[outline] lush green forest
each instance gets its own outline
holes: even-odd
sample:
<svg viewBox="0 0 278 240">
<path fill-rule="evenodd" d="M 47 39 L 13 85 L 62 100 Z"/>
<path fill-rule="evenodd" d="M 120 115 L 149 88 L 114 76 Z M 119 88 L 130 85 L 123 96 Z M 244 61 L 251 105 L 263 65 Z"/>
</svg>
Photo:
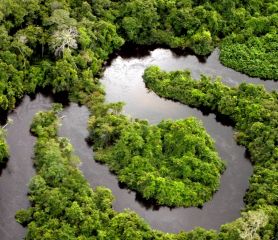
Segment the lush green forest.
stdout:
<svg viewBox="0 0 278 240">
<path fill-rule="evenodd" d="M 176 122 L 164 121 L 157 126 L 151 126 L 145 121 L 132 121 L 120 113 L 122 104 L 104 104 L 104 92 L 98 79 L 103 70 L 102 66 L 110 55 L 126 43 L 145 45 L 159 45 L 186 50 L 191 49 L 196 55 L 209 55 L 216 47 L 220 47 L 220 61 L 227 66 L 255 77 L 278 80 L 278 44 L 277 40 L 278 18 L 278 0 L 217 0 L 213 1 L 205 0 L 194 1 L 185 0 L 0 0 L 0 110 L 13 110 L 17 101 L 26 94 L 34 93 L 43 88 L 51 88 L 53 92 L 68 92 L 70 100 L 86 105 L 91 112 L 89 123 L 90 137 L 98 154 L 98 159 L 107 163 L 129 187 L 137 190 L 146 198 L 155 198 L 160 204 L 191 206 L 201 205 L 210 198 L 219 185 L 219 177 L 225 167 L 216 153 L 211 139 L 205 132 L 201 123 L 193 119 L 184 120 Z M 35 149 L 35 162 L 37 174 L 31 181 L 29 188 L 32 207 L 18 212 L 17 221 L 28 225 L 27 239 L 197 239 L 273 239 L 278 238 L 277 141 L 278 137 L 277 124 L 277 92 L 267 92 L 261 87 L 245 84 L 232 88 L 204 76 L 199 82 L 191 78 L 189 72 L 164 73 L 154 66 L 147 70 L 144 76 L 147 86 L 163 97 L 174 99 L 198 108 L 205 108 L 228 117 L 234 122 L 237 140 L 249 150 L 255 168 L 245 200 L 247 207 L 240 218 L 233 222 L 222 226 L 219 233 L 198 228 L 189 233 L 171 234 L 154 231 L 137 215 L 129 210 L 119 213 L 111 208 L 113 196 L 107 188 L 99 188 L 92 190 L 76 166 L 78 159 L 72 155 L 72 147 L 66 139 L 57 136 L 59 106 L 55 105 L 51 111 L 37 114 L 30 129 L 37 138 Z M 191 199 L 179 195 L 171 199 L 162 192 L 180 189 L 185 182 Z M 2 128 L 0 134 L 0 162 L 8 156 L 8 148 Z M 168 160 L 187 167 L 176 169 L 169 164 Z M 143 169 L 148 167 L 148 178 L 140 179 Z M 185 153 L 180 151 L 185 145 L 191 158 L 182 157 Z M 160 190 L 153 191 L 148 181 L 156 183 Z M 172 138 L 184 138 L 180 145 L 175 145 Z M 198 175 L 197 168 L 201 167 L 203 175 Z M 135 159 L 143 163 L 138 169 Z M 138 145 L 132 145 L 131 140 L 137 141 Z M 198 147 L 191 145 L 199 141 Z M 194 132 L 189 129 L 196 125 Z"/>
<path fill-rule="evenodd" d="M 76 156 L 72 155 L 73 149 L 67 138 L 57 137 L 60 105 L 53 105 L 52 111 L 46 112 L 40 112 L 36 114 L 31 127 L 31 131 L 37 138 L 34 161 L 37 171 L 37 175 L 32 178 L 29 187 L 29 196 L 32 206 L 26 210 L 17 211 L 17 220 L 21 223 L 28 224 L 28 230 L 26 239 L 97 239 L 119 239 L 120 236 L 123 239 L 151 239 L 154 235 L 147 224 L 134 213 L 129 211 L 121 213 L 117 213 L 111 208 L 113 197 L 110 190 L 102 187 L 98 187 L 93 191 L 77 167 L 79 160 Z"/>
<path fill-rule="evenodd" d="M 161 239 L 192 239 L 192 237 L 206 237 L 209 239 L 216 239 L 215 232 L 198 229 L 190 233 L 181 233 L 177 235 L 171 234 L 163 234 L 162 232 L 151 230 L 147 223 L 133 212 L 129 210 L 119 213 L 112 209 L 112 203 L 113 197 L 110 190 L 103 187 L 99 187 L 94 190 L 90 187 L 88 183 L 77 167 L 79 159 L 72 154 L 73 149 L 67 138 L 57 137 L 59 121 L 59 112 L 61 108 L 60 104 L 55 104 L 50 111 L 37 113 L 33 120 L 31 131 L 37 138 L 34 161 L 37 173 L 32 179 L 29 186 L 29 196 L 32 206 L 26 210 L 21 210 L 16 214 L 17 221 L 23 224 L 27 224 L 28 228 L 26 239 L 85 239 Z"/>
<path fill-rule="evenodd" d="M 22 4 L 22 0 L 2 0 L 0 4 L 0 76 L 1 80 L 0 91 L 0 108 L 5 109 L 14 109 L 16 99 L 20 98 L 26 93 L 35 92 L 37 88 L 49 86 L 56 92 L 63 91 L 70 92 L 72 99 L 80 100 L 90 93 L 95 86 L 93 78 L 100 72 L 103 61 L 107 59 L 108 55 L 127 42 L 146 45 L 161 44 L 174 48 L 191 48 L 196 54 L 205 55 L 210 53 L 216 46 L 220 46 L 221 50 L 220 60 L 226 65 L 253 76 L 267 78 L 278 79 L 277 49 L 278 5 L 277 0 L 250 0 L 244 1 L 220 0 L 214 1 L 204 0 L 200 1 L 182 0 L 131 0 L 127 1 L 95 0 L 28 0 L 28 4 Z"/>
<path fill-rule="evenodd" d="M 259 209 L 268 208 L 277 214 L 277 208 L 278 196 L 277 192 L 278 168 L 277 162 L 278 136 L 278 97 L 277 92 L 268 92 L 261 86 L 243 83 L 236 87 L 229 87 L 223 84 L 220 79 L 212 80 L 210 77 L 203 75 L 200 80 L 193 79 L 189 71 L 165 72 L 154 66 L 146 69 L 144 76 L 144 80 L 147 86 L 161 96 L 180 101 L 191 106 L 199 108 L 205 108 L 212 112 L 226 116 L 232 120 L 237 131 L 236 136 L 238 143 L 244 145 L 250 153 L 251 159 L 254 164 L 254 172 L 250 180 L 250 184 L 249 189 L 245 197 L 246 209 Z M 276 214 L 275 223 L 277 224 L 278 219 Z"/>
<path fill-rule="evenodd" d="M 32 179 L 29 185 L 29 196 L 32 206 L 27 209 L 18 211 L 16 217 L 18 222 L 27 225 L 28 229 L 26 239 L 95 239 L 145 239 L 164 240 L 221 239 L 251 239 L 247 237 L 259 237 L 257 231 L 263 229 L 262 234 L 271 240 L 277 211 L 270 206 L 246 212 L 238 219 L 234 222 L 223 226 L 219 234 L 214 231 L 210 231 L 198 228 L 190 232 L 182 232 L 178 234 L 170 234 L 151 229 L 147 223 L 135 213 L 129 210 L 122 212 L 117 212 L 112 209 L 113 196 L 110 190 L 100 186 L 93 191 L 77 167 L 79 159 L 73 155 L 73 148 L 67 139 L 57 135 L 60 118 L 59 113 L 61 109 L 61 105 L 55 104 L 50 111 L 37 113 L 33 120 L 31 127 L 31 131 L 37 138 L 34 161 L 37 173 Z"/>
<path fill-rule="evenodd" d="M 156 126 L 149 125 L 147 121 L 134 121 L 128 120 L 124 115 L 116 116 L 108 113 L 103 116 L 95 116 L 91 117 L 89 123 L 90 137 L 94 143 L 94 149 L 98 151 L 94 159 L 107 163 L 110 167 L 119 177 L 119 181 L 124 183 L 130 188 L 136 190 L 141 193 L 144 198 L 149 199 L 155 199 L 157 203 L 170 206 L 200 206 L 211 198 L 213 193 L 218 189 L 220 182 L 220 176 L 224 169 L 224 164 L 219 157 L 215 150 L 213 141 L 206 132 L 201 123 L 194 118 L 176 121 L 163 121 Z M 114 141 L 112 140 L 117 134 L 118 140 Z"/>
</svg>

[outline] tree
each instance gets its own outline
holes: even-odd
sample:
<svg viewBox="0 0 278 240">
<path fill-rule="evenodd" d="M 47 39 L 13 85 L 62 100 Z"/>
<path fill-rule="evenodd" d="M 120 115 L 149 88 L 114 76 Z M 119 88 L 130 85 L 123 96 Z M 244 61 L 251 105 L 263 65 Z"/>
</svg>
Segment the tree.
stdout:
<svg viewBox="0 0 278 240">
<path fill-rule="evenodd" d="M 78 36 L 78 32 L 76 28 L 74 27 L 70 27 L 68 28 L 63 28 L 65 29 L 55 31 L 51 38 L 50 45 L 51 49 L 53 50 L 56 57 L 59 56 L 64 53 L 65 49 L 71 50 L 69 49 L 73 48 L 71 49 L 77 49 L 77 43 L 76 39 Z"/>
<path fill-rule="evenodd" d="M 243 221 L 241 226 L 242 228 L 240 235 L 241 238 L 245 240 L 250 240 L 261 239 L 259 235 L 258 234 L 258 230 L 259 230 L 263 227 L 265 227 L 268 222 L 268 217 L 264 212 L 263 210 L 259 210 L 255 211 L 250 211 L 246 213 L 243 214 Z"/>
<path fill-rule="evenodd" d="M 201 55 L 206 55 L 210 53 L 213 50 L 214 46 L 211 34 L 209 30 L 202 29 L 198 31 L 191 37 L 191 43 L 190 47 L 193 49 L 196 54 Z"/>
<path fill-rule="evenodd" d="M 4 129 L 0 127 L 0 165 L 4 163 L 5 159 L 9 156 L 9 149 L 7 143 L 5 139 L 5 131 Z"/>
</svg>

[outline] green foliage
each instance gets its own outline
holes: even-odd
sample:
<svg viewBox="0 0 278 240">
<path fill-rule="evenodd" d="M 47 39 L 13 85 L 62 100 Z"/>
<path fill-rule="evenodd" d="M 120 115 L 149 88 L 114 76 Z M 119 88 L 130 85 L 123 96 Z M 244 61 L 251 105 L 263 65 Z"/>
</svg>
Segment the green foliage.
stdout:
<svg viewBox="0 0 278 240">
<path fill-rule="evenodd" d="M 52 106 L 52 111 L 46 112 L 40 112 L 36 113 L 36 116 L 35 116 L 31 126 L 31 132 L 36 135 L 40 137 L 48 138 L 52 138 L 55 137 L 57 133 L 58 121 L 56 114 L 63 108 L 60 104 L 56 104 Z"/>
<path fill-rule="evenodd" d="M 27 0 L 1 0 L 0 8 L 0 108 L 6 110 L 14 109 L 16 101 L 28 93 L 34 93 L 37 89 L 49 86 L 56 92 L 68 91 L 71 101 L 86 104 L 92 113 L 89 124 L 92 139 L 98 149 L 119 145 L 124 130 L 130 128 L 138 138 L 148 142 L 154 141 L 156 134 L 163 136 L 166 122 L 159 126 L 151 126 L 141 121 L 132 122 L 118 113 L 122 104 L 104 105 L 104 92 L 97 79 L 108 56 L 123 45 L 125 41 L 144 45 L 163 44 L 173 48 L 190 48 L 199 55 L 208 55 L 219 43 L 221 47 L 220 61 L 224 64 L 249 75 L 277 80 L 277 17 L 278 5 L 276 0 L 218 0 L 212 1 L 170 0 L 93 0 Z M 18 221 L 28 224 L 28 239 L 200 239 L 217 239 L 219 234 L 201 229 L 176 235 L 153 231 L 134 214 L 129 212 L 119 214 L 111 209 L 112 194 L 106 189 L 98 189 L 93 192 L 75 167 L 76 159 L 71 156 L 72 148 L 66 139 L 57 139 L 57 127 L 56 110 L 52 110 L 48 113 L 38 113 L 32 125 L 32 130 L 39 138 L 36 147 L 35 163 L 39 174 L 30 182 L 30 199 L 34 204 L 30 210 L 18 213 Z M 168 75 L 153 68 L 145 73 L 145 79 L 149 86 L 163 96 L 175 99 L 196 107 L 205 107 L 230 117 L 238 131 L 236 135 L 238 141 L 250 151 L 255 167 L 249 191 L 245 198 L 248 209 L 256 210 L 262 206 L 268 217 L 268 224 L 257 232 L 266 239 L 274 239 L 273 231 L 277 231 L 277 178 L 277 160 L 278 156 L 277 143 L 277 93 L 267 93 L 263 88 L 244 84 L 236 88 L 230 88 L 217 81 L 212 82 L 204 75 L 199 83 L 193 80 L 188 72 L 178 72 Z M 8 156 L 8 149 L 1 129 L 0 140 L 0 161 Z M 219 239 L 238 239 L 239 235 L 234 235 L 233 225 L 229 225 L 225 230 L 226 235 L 219 235 Z M 153 148 L 148 149 L 148 157 L 140 158 L 136 152 L 133 157 L 142 163 L 148 163 L 147 159 L 158 160 L 149 156 L 151 151 L 157 153 Z M 222 163 L 207 172 L 219 174 L 223 169 Z M 140 151 L 134 146 L 129 144 L 129 150 Z M 143 127 L 147 131 L 149 139 L 144 138 Z M 166 173 L 168 168 L 162 167 L 159 172 Z M 216 186 L 219 182 L 213 181 L 210 186 Z M 199 163 L 192 158 L 190 164 Z M 158 85 L 156 79 L 162 80 Z M 120 160 L 132 161 L 128 158 Z M 205 180 L 197 177 L 198 181 Z M 244 217 L 242 221 L 249 221 Z"/>
<path fill-rule="evenodd" d="M 73 149 L 67 139 L 57 137 L 59 118 L 57 114 L 61 109 L 61 105 L 54 105 L 51 111 L 37 113 L 33 121 L 31 130 L 38 138 L 35 148 L 35 163 L 37 175 L 33 177 L 29 185 L 29 196 L 32 206 L 26 210 L 19 210 L 16 217 L 18 222 L 29 225 L 26 239 L 130 239 L 150 239 L 154 234 L 146 223 L 134 213 L 130 211 L 119 213 L 115 212 L 112 208 L 112 203 L 113 197 L 110 190 L 102 187 L 98 187 L 93 191 L 90 186 L 76 166 L 76 157 L 72 156 Z"/>
<path fill-rule="evenodd" d="M 0 165 L 2 165 L 6 160 L 9 156 L 9 149 L 7 143 L 5 139 L 5 131 L 4 129 L 0 127 Z"/>
<path fill-rule="evenodd" d="M 266 79 L 271 79 L 278 80 L 278 37 L 277 33 L 269 33 L 261 37 L 252 36 L 243 41 L 236 40 L 237 36 L 234 37 L 234 39 L 231 37 L 223 42 L 221 49 L 220 59 L 223 64 L 236 70 L 247 74 L 253 77 L 260 77 Z"/>
<path fill-rule="evenodd" d="M 128 119 L 124 115 L 120 115 L 121 110 L 123 106 L 122 102 L 115 104 L 105 104 L 95 105 L 92 110 L 95 113 L 90 118 L 88 122 L 88 127 L 90 131 L 90 135 L 89 137 L 92 142 L 94 142 L 94 149 L 100 149 L 105 148 L 113 144 L 118 140 L 120 135 L 122 131 L 129 123 Z M 108 114 L 109 110 L 111 114 Z"/>
<path fill-rule="evenodd" d="M 0 109 L 9 110 L 15 107 L 16 100 L 22 98 L 25 93 L 34 93 L 38 87 L 51 86 L 55 92 L 68 91 L 73 99 L 80 102 L 85 101 L 83 92 L 92 92 L 96 87 L 97 83 L 88 83 L 93 81 L 94 76 L 100 72 L 102 63 L 112 52 L 123 44 L 124 40 L 118 35 L 116 26 L 108 21 L 102 20 L 97 20 L 93 15 L 85 12 L 81 18 L 77 12 L 83 7 L 69 0 L 51 1 L 29 0 L 27 5 L 18 0 L 13 1 L 5 0 L 0 3 L 0 34 L 1 38 L 0 49 Z M 82 1 L 83 6 L 87 7 L 92 11 L 86 2 Z"/>
<path fill-rule="evenodd" d="M 245 1 L 188 1 L 181 1 L 175 0 L 171 1 L 157 0 L 149 1 L 143 0 L 129 1 L 120 4 L 120 19 L 115 21 L 119 26 L 119 32 L 121 32 L 126 40 L 139 44 L 165 44 L 173 48 L 191 48 L 197 55 L 207 55 L 223 40 L 220 59 L 222 63 L 237 70 L 245 73 L 251 76 L 272 79 L 277 79 L 277 17 L 277 5 L 275 1 L 260 1 L 259 3 L 251 0 Z"/>
<path fill-rule="evenodd" d="M 130 122 L 125 116 L 113 113 L 106 113 L 103 117 L 99 116 L 92 116 L 89 121 L 90 137 L 94 143 L 94 149 L 98 150 L 95 159 L 107 163 L 113 171 L 115 171 L 119 177 L 119 181 L 125 183 L 128 187 L 137 191 L 146 199 L 154 199 L 157 203 L 170 206 L 200 206 L 211 198 L 213 193 L 218 189 L 220 182 L 220 176 L 224 169 L 224 164 L 219 157 L 215 150 L 213 141 L 206 132 L 201 123 L 193 118 L 176 121 L 163 121 L 156 126 L 152 126 L 144 121 L 140 121 Z"/>
<path fill-rule="evenodd" d="M 194 107 L 205 108 L 215 112 L 215 113 L 224 115 L 232 120 L 237 131 L 236 138 L 238 142 L 246 147 L 250 153 L 254 166 L 254 173 L 250 180 L 250 186 L 245 199 L 247 205 L 247 209 L 261 209 L 265 207 L 272 207 L 272 210 L 267 214 L 272 215 L 272 212 L 277 211 L 278 195 L 277 189 L 278 177 L 277 173 L 278 167 L 277 162 L 278 156 L 277 152 L 278 146 L 278 114 L 277 116 L 278 104 L 277 92 L 267 92 L 263 86 L 256 86 L 252 84 L 243 83 L 236 87 L 230 87 L 226 86 L 219 80 L 212 81 L 210 77 L 202 76 L 199 81 L 192 79 L 189 71 L 178 71 L 169 73 L 162 71 L 157 67 L 149 67 L 144 74 L 144 80 L 147 86 L 159 95 L 167 98 L 176 100 Z M 233 237 L 229 237 L 226 239 L 238 239 L 237 234 Z M 273 228 L 270 235 L 273 236 Z M 274 226 L 278 221 L 275 219 Z"/>
<path fill-rule="evenodd" d="M 90 48 L 96 53 L 99 58 L 104 60 L 107 59 L 108 55 L 112 53 L 116 49 L 120 48 L 124 43 L 124 39 L 120 37 L 117 33 L 116 28 L 116 26 L 110 23 L 103 21 L 99 21 L 92 25 L 92 29 L 90 30 L 94 32 L 94 34 L 91 40 L 91 44 Z"/>
<path fill-rule="evenodd" d="M 55 104 L 49 112 L 40 112 L 34 117 L 31 130 L 37 138 L 34 161 L 37 173 L 31 180 L 29 186 L 29 199 L 32 205 L 27 210 L 22 209 L 17 212 L 16 217 L 18 222 L 28 227 L 26 239 L 40 239 L 44 240 L 49 239 L 101 239 L 105 240 L 118 239 L 130 240 L 137 239 L 158 239 L 170 240 L 181 239 L 203 239 L 197 237 L 202 237 L 205 239 L 216 239 L 216 233 L 199 228 L 188 233 L 172 234 L 165 234 L 159 231 L 152 230 L 148 224 L 135 213 L 129 210 L 118 213 L 112 209 L 113 196 L 110 190 L 104 187 L 97 187 L 94 191 L 81 173 L 76 164 L 78 162 L 73 154 L 73 148 L 66 138 L 57 137 L 59 121 L 59 112 L 62 106 Z M 208 137 L 207 141 L 211 141 Z"/>
<path fill-rule="evenodd" d="M 135 0 L 133 1 L 128 1 L 123 5 L 123 9 L 122 13 L 123 17 L 121 25 L 125 34 L 129 40 L 140 44 L 147 44 L 151 42 L 150 36 L 150 32 L 156 29 L 157 26 L 159 26 L 159 16 L 157 12 L 157 1 L 153 0 L 146 1 L 142 0 Z"/>
<path fill-rule="evenodd" d="M 223 64 L 250 75 L 277 80 L 277 4 L 274 0 L 270 1 L 262 0 L 258 2 L 251 0 L 242 2 L 238 1 L 204 1 L 176 0 L 168 1 L 164 0 L 94 1 L 78 0 L 80 1 L 64 0 L 52 1 L 28 0 L 28 4 L 24 4 L 19 0 L 3 0 L 0 4 L 0 34 L 1 38 L 0 49 L 0 108 L 7 110 L 15 108 L 15 101 L 27 93 L 35 92 L 38 87 L 51 86 L 55 92 L 68 91 L 75 101 L 84 102 L 84 92 L 93 91 L 94 86 L 87 87 L 87 83 L 95 77 L 101 69 L 101 65 L 108 57 L 112 53 L 123 45 L 125 41 L 141 44 L 165 44 L 174 48 L 191 48 L 196 54 L 207 55 L 223 40 L 220 58 Z"/>
</svg>

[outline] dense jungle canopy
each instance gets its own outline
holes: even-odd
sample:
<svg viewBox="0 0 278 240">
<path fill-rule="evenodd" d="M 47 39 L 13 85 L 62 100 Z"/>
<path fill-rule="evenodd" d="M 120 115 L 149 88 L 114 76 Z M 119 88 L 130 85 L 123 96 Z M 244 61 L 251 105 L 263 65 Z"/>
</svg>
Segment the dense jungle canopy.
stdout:
<svg viewBox="0 0 278 240">
<path fill-rule="evenodd" d="M 71 100 L 87 106 L 91 113 L 89 121 L 90 138 L 97 153 L 98 160 L 106 162 L 115 173 L 119 175 L 119 180 L 126 183 L 130 188 L 140 192 L 146 198 L 154 198 L 158 203 L 173 206 L 199 206 L 210 199 L 219 186 L 219 178 L 225 168 L 214 147 L 214 143 L 200 122 L 194 118 L 177 121 L 162 121 L 158 126 L 151 126 L 146 121 L 129 119 L 121 113 L 122 103 L 105 104 L 105 92 L 99 82 L 105 61 L 124 44 L 154 45 L 191 51 L 197 55 L 208 56 L 216 47 L 220 47 L 220 60 L 224 65 L 251 76 L 266 79 L 278 80 L 278 0 L 272 0 L 195 0 L 0 0 L 0 108 L 4 111 L 14 110 L 17 101 L 27 94 L 35 93 L 41 89 L 49 88 L 54 92 L 67 92 Z M 17 212 L 16 220 L 28 227 L 26 239 L 173 239 L 225 239 L 229 240 L 248 239 L 260 239 L 269 240 L 278 238 L 278 179 L 277 170 L 278 148 L 278 92 L 267 92 L 263 87 L 245 84 L 235 87 L 229 87 L 206 76 L 196 82 L 187 70 L 167 73 L 153 66 L 145 71 L 144 78 L 146 85 L 160 96 L 176 100 L 194 107 L 207 109 L 232 120 L 237 133 L 236 138 L 250 153 L 254 168 L 254 173 L 250 180 L 250 187 L 245 198 L 246 206 L 240 218 L 222 226 L 219 232 L 198 228 L 190 232 L 171 234 L 153 230 L 142 218 L 132 211 L 116 212 L 112 207 L 113 196 L 110 190 L 102 187 L 93 190 L 77 167 L 78 159 L 74 156 L 72 147 L 67 139 L 58 137 L 59 115 L 62 106 L 54 105 L 50 111 L 37 113 L 30 129 L 37 138 L 34 161 L 37 174 L 30 182 L 29 191 L 30 208 Z M 0 164 L 8 158 L 8 148 L 5 138 L 5 130 L 0 130 Z"/>
</svg>

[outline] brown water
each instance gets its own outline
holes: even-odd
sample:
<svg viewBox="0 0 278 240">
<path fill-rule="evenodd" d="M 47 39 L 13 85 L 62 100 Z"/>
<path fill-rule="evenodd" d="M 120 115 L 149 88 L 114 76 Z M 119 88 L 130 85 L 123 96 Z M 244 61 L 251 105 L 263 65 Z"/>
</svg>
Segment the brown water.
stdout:
<svg viewBox="0 0 278 240">
<path fill-rule="evenodd" d="M 102 79 L 106 89 L 108 102 L 121 100 L 126 102 L 125 112 L 133 117 L 148 119 L 153 125 L 161 120 L 169 118 L 176 119 L 194 116 L 202 120 L 207 130 L 216 142 L 217 149 L 221 157 L 227 161 L 227 169 L 222 177 L 220 190 L 214 195 L 212 200 L 206 203 L 202 209 L 196 208 L 180 208 L 172 209 L 165 207 L 158 207 L 141 199 L 134 192 L 119 186 L 116 176 L 110 173 L 107 166 L 99 164 L 92 160 L 92 151 L 84 139 L 89 135 L 86 128 L 89 113 L 86 107 L 81 107 L 76 104 L 71 104 L 65 108 L 60 135 L 70 138 L 76 153 L 82 161 L 80 168 L 92 186 L 102 185 L 110 188 L 115 196 L 114 208 L 119 211 L 129 208 L 135 211 L 155 228 L 168 232 L 177 232 L 181 230 L 190 230 L 197 226 L 218 229 L 220 225 L 236 219 L 239 215 L 240 210 L 244 207 L 243 197 L 248 186 L 248 179 L 252 172 L 252 166 L 245 156 L 245 149 L 236 144 L 233 137 L 233 129 L 224 123 L 217 120 L 213 114 L 205 115 L 200 111 L 175 102 L 160 98 L 146 89 L 141 76 L 146 67 L 153 64 L 161 66 L 164 70 L 171 70 L 188 68 L 193 69 L 193 75 L 208 71 L 216 75 L 223 75 L 225 81 L 234 84 L 244 79 L 249 82 L 264 83 L 268 89 L 277 89 L 277 84 L 271 81 L 265 82 L 250 78 L 226 68 L 219 64 L 216 51 L 209 57 L 206 63 L 199 62 L 197 58 L 190 55 L 182 57 L 178 57 L 169 50 L 158 49 L 143 57 L 140 51 L 131 53 L 141 58 L 128 58 L 116 57 L 107 68 Z M 34 172 L 31 160 L 35 138 L 30 135 L 29 129 L 33 116 L 37 111 L 48 109 L 54 99 L 38 94 L 33 101 L 27 95 L 14 112 L 9 115 L 15 122 L 7 127 L 8 133 L 7 139 L 11 150 L 11 156 L 0 178 L 0 240 L 23 239 L 26 230 L 15 222 L 14 215 L 19 208 L 26 208 L 29 204 L 27 197 L 27 185 Z"/>
</svg>

